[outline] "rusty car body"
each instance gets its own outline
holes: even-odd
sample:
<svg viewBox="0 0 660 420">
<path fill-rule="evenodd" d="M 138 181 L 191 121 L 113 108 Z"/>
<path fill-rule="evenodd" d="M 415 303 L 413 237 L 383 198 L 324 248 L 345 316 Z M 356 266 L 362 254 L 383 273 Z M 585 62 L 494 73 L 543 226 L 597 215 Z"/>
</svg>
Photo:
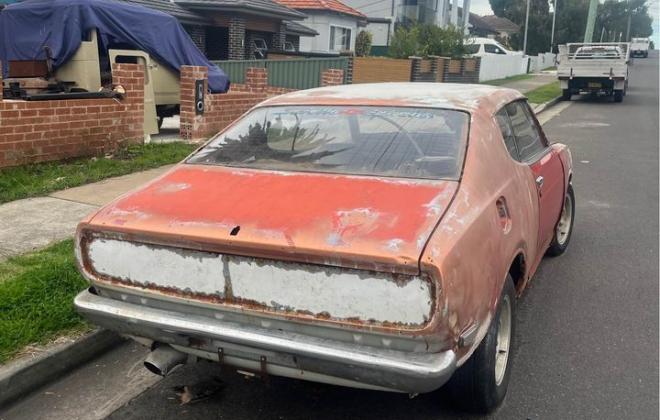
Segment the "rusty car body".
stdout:
<svg viewBox="0 0 660 420">
<path fill-rule="evenodd" d="M 135 338 L 154 349 L 197 356 L 255 372 L 356 387 L 412 393 L 429 392 L 442 386 L 480 349 L 494 323 L 507 281 L 520 295 L 548 249 L 561 254 L 569 239 L 573 212 L 571 155 L 565 145 L 549 143 L 522 95 L 513 90 L 477 85 L 398 83 L 337 86 L 290 93 L 265 100 L 165 175 L 114 201 L 80 223 L 75 241 L 80 270 L 92 285 L 75 299 L 76 309 L 93 322 Z M 337 163 L 317 170 L 319 159 L 312 146 L 304 163 L 291 170 L 277 158 L 261 159 L 250 155 L 262 144 L 249 143 L 240 164 L 224 163 L 215 156 L 230 147 L 233 132 L 251 133 L 259 123 L 287 139 L 290 131 L 274 127 L 287 118 L 294 122 L 293 144 L 300 133 L 300 119 L 307 119 L 317 129 L 327 123 L 334 134 L 346 120 L 346 136 L 353 136 L 358 120 L 364 130 L 375 123 L 377 135 L 358 134 L 387 153 L 401 145 L 401 173 L 345 171 Z M 444 138 L 453 156 L 430 156 L 425 152 Z M 360 142 L 342 144 L 317 155 L 340 155 Z M 384 125 L 393 130 L 385 148 L 377 142 Z M 305 135 L 327 146 L 334 142 L 309 129 Z M 359 160 L 372 160 L 373 153 L 349 150 Z M 554 249 L 557 235 L 561 235 L 561 250 Z M 501 402 L 500 398 L 484 408 L 488 411 Z M 435 168 L 448 174 L 434 177 Z M 382 166 L 382 154 L 373 168 Z"/>
</svg>

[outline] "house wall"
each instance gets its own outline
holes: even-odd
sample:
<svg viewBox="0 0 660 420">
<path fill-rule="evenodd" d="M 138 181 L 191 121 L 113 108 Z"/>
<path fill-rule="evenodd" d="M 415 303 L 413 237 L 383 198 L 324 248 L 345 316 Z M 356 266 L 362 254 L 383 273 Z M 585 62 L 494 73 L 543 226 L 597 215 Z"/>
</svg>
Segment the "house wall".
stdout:
<svg viewBox="0 0 660 420">
<path fill-rule="evenodd" d="M 389 46 L 390 28 L 393 25 L 388 23 L 374 22 L 369 22 L 365 28 L 366 31 L 372 34 L 372 46 Z"/>
<path fill-rule="evenodd" d="M 143 66 L 134 64 L 112 64 L 113 85 L 120 85 L 127 91 L 122 99 L 92 99 L 29 101 L 2 99 L 0 90 L 0 167 L 14 166 L 24 164 L 83 156 L 99 155 L 115 150 L 120 145 L 126 143 L 141 143 L 144 138 L 143 130 L 144 112 L 144 73 Z"/>
<path fill-rule="evenodd" d="M 350 50 L 354 50 L 355 46 L 355 39 L 357 35 L 358 29 L 357 23 L 359 19 L 344 15 L 327 12 L 319 12 L 308 10 L 303 10 L 308 16 L 301 24 L 317 31 L 319 35 L 312 37 L 300 37 L 300 51 L 311 52 L 334 52 L 329 49 L 330 31 L 330 26 L 332 25 L 351 29 L 351 45 Z"/>
</svg>

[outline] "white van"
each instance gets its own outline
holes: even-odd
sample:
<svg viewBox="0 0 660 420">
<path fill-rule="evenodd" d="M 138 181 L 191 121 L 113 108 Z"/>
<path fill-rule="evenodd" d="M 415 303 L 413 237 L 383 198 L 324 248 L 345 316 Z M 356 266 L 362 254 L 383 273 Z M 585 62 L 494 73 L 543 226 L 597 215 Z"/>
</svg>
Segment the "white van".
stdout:
<svg viewBox="0 0 660 420">
<path fill-rule="evenodd" d="M 466 40 L 465 45 L 468 54 L 475 56 L 496 55 L 523 55 L 522 51 L 511 51 L 495 40 L 490 38 L 474 37 L 476 38 L 470 38 Z"/>
</svg>

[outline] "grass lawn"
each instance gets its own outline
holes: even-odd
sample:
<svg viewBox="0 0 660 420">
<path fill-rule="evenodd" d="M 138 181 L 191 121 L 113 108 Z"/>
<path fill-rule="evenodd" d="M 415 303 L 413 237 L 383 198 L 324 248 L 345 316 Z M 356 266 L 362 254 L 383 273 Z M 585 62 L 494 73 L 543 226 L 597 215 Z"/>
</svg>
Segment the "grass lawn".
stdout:
<svg viewBox="0 0 660 420">
<path fill-rule="evenodd" d="M 561 95 L 561 90 L 559 80 L 551 83 L 547 84 L 528 92 L 525 94 L 527 97 L 530 103 L 541 104 L 551 100 Z"/>
<path fill-rule="evenodd" d="M 0 364 L 5 362 L 26 346 L 33 343 L 44 343 L 64 333 L 79 331 L 89 328 L 74 310 L 72 298 L 88 284 L 77 271 L 74 260 L 73 241 L 69 239 L 52 245 L 40 251 L 11 258 L 0 263 Z"/>
<path fill-rule="evenodd" d="M 0 203 L 25 198 L 47 194 L 54 191 L 101 180 L 105 178 L 121 175 L 179 162 L 198 146 L 175 141 L 175 143 L 136 145 L 128 146 L 109 158 L 81 158 L 62 161 L 33 164 L 10 168 L 0 169 Z"/>
<path fill-rule="evenodd" d="M 520 74 L 522 75 L 517 75 L 508 77 L 506 78 L 493 80 L 482 82 L 482 84 L 484 84 L 496 86 L 501 86 L 501 85 L 513 82 L 529 79 L 535 76 L 531 74 Z"/>
</svg>

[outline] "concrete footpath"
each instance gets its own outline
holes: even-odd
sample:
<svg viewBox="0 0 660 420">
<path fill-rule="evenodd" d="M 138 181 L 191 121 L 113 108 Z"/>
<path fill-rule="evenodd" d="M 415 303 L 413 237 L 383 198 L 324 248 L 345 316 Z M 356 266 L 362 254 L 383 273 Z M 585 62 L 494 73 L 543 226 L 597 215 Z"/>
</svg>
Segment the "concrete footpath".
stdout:
<svg viewBox="0 0 660 420">
<path fill-rule="evenodd" d="M 514 81 L 500 85 L 498 86 L 517 90 L 524 94 L 537 88 L 548 84 L 557 81 L 556 71 L 545 71 L 543 72 L 534 74 L 529 78 Z"/>
<path fill-rule="evenodd" d="M 109 179 L 94 183 L 59 191 L 47 196 L 14 201 L 0 205 L 0 260 L 13 256 L 42 248 L 50 244 L 73 236 L 78 222 L 90 213 L 119 196 L 153 179 L 168 170 L 172 165 Z"/>
</svg>

